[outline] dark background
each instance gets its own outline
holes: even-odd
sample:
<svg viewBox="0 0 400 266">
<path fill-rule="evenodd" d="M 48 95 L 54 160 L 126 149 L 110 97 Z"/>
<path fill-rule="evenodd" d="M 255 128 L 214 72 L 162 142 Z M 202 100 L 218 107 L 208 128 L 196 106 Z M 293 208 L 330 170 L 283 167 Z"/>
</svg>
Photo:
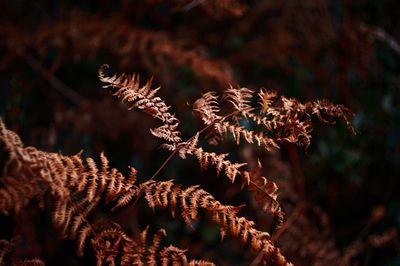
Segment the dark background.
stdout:
<svg viewBox="0 0 400 266">
<path fill-rule="evenodd" d="M 400 245 L 397 231 L 400 225 L 399 177 L 400 157 L 400 47 L 397 41 L 400 37 L 400 1 L 351 1 L 298 0 L 290 1 L 221 1 L 221 6 L 208 3 L 213 1 L 166 1 L 158 0 L 136 1 L 20 1 L 0 2 L 0 115 L 9 128 L 18 132 L 25 143 L 43 150 L 73 155 L 83 149 L 83 154 L 97 159 L 102 150 L 109 157 L 111 165 L 126 172 L 129 164 L 138 169 L 141 181 L 149 179 L 168 155 L 167 151 L 158 149 L 160 143 L 149 134 L 149 129 L 157 124 L 148 116 L 136 111 L 130 111 L 101 86 L 97 74 L 100 64 L 110 64 L 110 73 L 140 73 L 143 82 L 152 75 L 156 84 L 161 86 L 160 94 L 182 122 L 181 128 L 186 139 L 202 128 L 200 121 L 192 115 L 191 105 L 202 93 L 211 90 L 221 92 L 231 84 L 257 89 L 264 87 L 303 101 L 325 98 L 348 107 L 355 112 L 353 124 L 359 134 L 353 137 L 342 122 L 332 126 L 323 126 L 316 121 L 311 146 L 306 150 L 288 145 L 270 153 L 243 144 L 237 148 L 231 140 L 213 149 L 217 152 L 229 152 L 235 161 L 256 161 L 259 157 L 265 167 L 265 174 L 280 185 L 280 200 L 290 224 L 279 237 L 277 244 L 288 259 L 298 265 L 343 265 L 346 255 L 351 265 L 400 265 Z M 219 265 L 248 265 L 256 256 L 231 238 L 219 243 L 219 229 L 202 219 L 192 231 L 179 219 L 173 219 L 164 211 L 151 212 L 141 202 L 137 209 L 111 214 L 99 207 L 98 214 L 113 217 L 122 223 L 130 235 L 135 235 L 150 224 L 153 231 L 164 226 L 168 234 L 166 242 L 188 250 L 191 257 L 212 260 Z M 253 220 L 263 229 L 271 230 L 271 222 L 254 208 L 246 190 L 240 191 L 240 184 L 231 185 L 224 176 L 217 178 L 214 170 L 201 171 L 194 159 L 181 160 L 175 157 L 163 171 L 159 179 L 173 179 L 185 185 L 199 184 L 222 202 L 233 205 L 248 204 L 241 214 Z M 75 257 L 75 241 L 63 241 L 51 227 L 50 211 L 33 211 L 28 215 L 33 229 L 18 252 L 21 256 L 37 256 L 51 265 L 82 265 L 95 262 L 89 249 L 83 258 Z M 18 227 L 7 217 L 1 217 L 0 238 L 9 238 Z"/>
</svg>

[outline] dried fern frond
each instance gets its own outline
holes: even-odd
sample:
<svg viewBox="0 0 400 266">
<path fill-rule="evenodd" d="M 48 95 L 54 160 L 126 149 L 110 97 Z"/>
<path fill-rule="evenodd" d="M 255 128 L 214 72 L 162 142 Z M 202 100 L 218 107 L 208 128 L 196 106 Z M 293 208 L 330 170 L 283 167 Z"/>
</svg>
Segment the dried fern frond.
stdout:
<svg viewBox="0 0 400 266">
<path fill-rule="evenodd" d="M 297 99 L 282 97 L 284 96 L 277 97 L 275 92 L 264 91 L 262 89 L 259 94 L 259 102 L 262 107 L 263 105 L 262 116 L 255 115 L 250 118 L 257 123 L 264 125 L 267 130 L 275 132 L 275 138 L 277 141 L 294 143 L 298 145 L 307 147 L 310 145 L 312 126 L 311 115 L 316 115 L 320 122 L 334 124 L 336 119 L 343 119 L 345 122 L 348 129 L 353 133 L 355 133 L 354 129 L 351 124 L 351 120 L 354 115 L 350 110 L 342 105 L 334 104 L 326 100 L 319 100 L 312 102 L 300 103 Z"/>
<path fill-rule="evenodd" d="M 207 152 L 203 150 L 203 148 L 197 146 L 199 134 L 197 134 L 193 139 L 179 150 L 179 154 L 181 158 L 185 159 L 187 155 L 193 155 L 197 158 L 201 168 L 206 169 L 211 164 L 217 169 L 217 176 L 223 171 L 233 184 L 237 176 L 241 176 L 242 183 L 247 186 L 257 202 L 261 204 L 262 210 L 272 215 L 277 218 L 277 228 L 283 223 L 284 214 L 277 199 L 277 185 L 272 181 L 262 176 L 258 175 L 256 168 L 251 173 L 242 169 L 247 163 L 233 163 L 225 158 L 229 155 L 227 154 L 217 154 L 213 152 Z"/>
<path fill-rule="evenodd" d="M 232 122 L 228 121 L 229 116 L 235 119 L 238 119 L 238 114 L 242 114 L 244 118 L 247 115 L 252 115 L 251 111 L 252 109 L 250 105 L 251 91 L 245 88 L 241 88 L 235 89 L 232 87 L 227 90 L 224 96 L 235 108 L 236 112 L 230 115 L 223 117 L 217 114 L 220 110 L 218 103 L 218 99 L 215 92 L 208 92 L 202 95 L 202 97 L 196 100 L 193 105 L 193 110 L 203 121 L 207 125 L 213 125 L 215 130 L 220 136 L 224 136 L 230 132 L 238 145 L 241 138 L 245 139 L 248 143 L 256 143 L 268 150 L 273 146 L 275 147 L 279 147 L 275 142 L 275 141 L 262 132 L 255 133 L 254 131 L 248 130 L 237 123 L 237 121 Z"/>
<path fill-rule="evenodd" d="M 214 128 L 217 134 L 223 137 L 228 133 L 231 133 L 238 145 L 241 137 L 249 143 L 255 143 L 259 146 L 263 146 L 267 151 L 272 147 L 279 148 L 278 144 L 287 142 L 306 147 L 310 146 L 312 126 L 311 115 L 315 115 L 322 123 L 334 123 L 336 118 L 340 118 L 344 120 L 350 131 L 354 133 L 354 130 L 351 124 L 352 112 L 342 105 L 335 105 L 326 100 L 318 100 L 314 102 L 307 102 L 303 104 L 295 99 L 289 99 L 282 96 L 278 97 L 275 91 L 266 91 L 262 89 L 258 92 L 259 102 L 260 108 L 252 107 L 251 102 L 254 92 L 245 88 L 235 88 L 231 87 L 225 91 L 225 98 L 233 105 L 235 112 L 225 115 L 217 114 L 221 110 L 218 106 L 217 97 L 215 93 L 211 92 L 203 94 L 202 97 L 195 101 L 193 108 L 206 125 L 214 124 Z M 265 127 L 265 130 L 257 132 L 245 128 L 239 122 L 244 119 L 254 122 L 255 126 L 261 125 Z"/>
<path fill-rule="evenodd" d="M 106 202 L 120 200 L 120 196 L 135 191 L 136 170 L 132 167 L 130 174 L 127 178 L 114 168 L 110 170 L 108 166 L 108 161 L 104 154 L 100 155 L 101 165 L 99 169 L 92 158 L 88 158 L 84 162 L 79 154 L 72 156 L 65 156 L 55 153 L 44 152 L 31 147 L 24 147 L 17 134 L 7 129 L 0 118 L 0 145 L 7 158 L 3 172 L 0 178 L 0 212 L 6 215 L 13 213 L 17 214 L 34 198 L 42 199 L 47 191 L 51 193 L 54 204 L 53 223 L 72 239 L 78 237 L 78 254 L 81 255 L 85 246 L 86 238 L 93 232 L 87 217 L 103 197 Z"/>
<path fill-rule="evenodd" d="M 245 171 L 242 174 L 243 181 L 248 184 L 248 188 L 254 197 L 255 201 L 261 205 L 261 209 L 265 212 L 272 214 L 273 216 L 277 218 L 277 223 L 276 228 L 278 228 L 283 224 L 284 216 L 285 215 L 281 208 L 281 207 L 277 199 L 278 195 L 278 187 L 276 183 L 262 176 Z"/>
<path fill-rule="evenodd" d="M 40 169 L 45 166 L 46 162 L 41 155 L 36 149 L 30 147 L 24 148 L 19 136 L 14 132 L 7 129 L 0 118 L 0 143 L 1 151 L 5 156 L 6 160 L 1 175 L 0 182 L 2 185 L 0 188 L 0 212 L 7 215 L 20 212 L 22 208 L 26 206 L 32 198 L 42 198 L 47 188 L 46 185 L 46 179 L 40 179 L 33 175 L 32 170 L 32 166 L 34 165 Z"/>
<path fill-rule="evenodd" d="M 12 212 L 17 213 L 34 197 L 42 197 L 47 190 L 51 192 L 55 207 L 53 217 L 53 223 L 72 238 L 77 238 L 78 246 L 78 255 L 82 255 L 89 238 L 92 242 L 98 262 L 112 261 L 120 258 L 124 265 L 131 265 L 136 262 L 140 265 L 146 264 L 151 265 L 166 265 L 170 262 L 186 265 L 214 265 L 208 262 L 196 260 L 188 261 L 183 250 L 171 247 L 165 248 L 160 251 L 159 246 L 160 238 L 166 233 L 162 230 L 153 236 L 153 245 L 145 248 L 145 231 L 141 246 L 137 244 L 122 232 L 119 227 L 112 226 L 98 232 L 99 228 L 88 221 L 88 215 L 97 205 L 102 197 L 107 201 L 115 201 L 117 208 L 129 202 L 132 197 L 138 195 L 139 191 L 145 187 L 152 192 L 151 182 L 141 184 L 139 188 L 135 184 L 137 171 L 132 167 L 129 178 L 125 177 L 115 169 L 109 170 L 107 158 L 101 153 L 101 168 L 98 168 L 92 158 L 87 158 L 86 162 L 82 161 L 80 154 L 72 156 L 64 156 L 59 154 L 44 152 L 31 147 L 24 148 L 17 134 L 5 128 L 3 123 L 0 119 L 0 143 L 8 155 L 6 163 L 9 167 L 5 169 L 5 176 L 1 176 L 0 180 L 2 187 L 0 191 L 1 201 L 1 211 L 6 214 Z M 166 200 L 170 198 L 168 186 L 162 186 L 163 191 L 159 190 L 156 194 Z M 30 194 L 23 183 L 29 180 L 34 181 Z M 122 257 L 120 252 L 112 252 L 118 250 L 121 242 L 125 242 Z M 0 254 L 3 258 L 9 250 L 5 247 Z M 178 191 L 176 185 L 172 191 Z"/>
<path fill-rule="evenodd" d="M 222 117 L 216 114 L 220 111 L 220 109 L 218 105 L 218 97 L 216 96 L 216 92 L 211 92 L 213 91 L 202 94 L 202 97 L 196 100 L 193 105 L 193 111 L 198 114 L 203 121 L 206 125 L 212 124 L 212 123 L 221 119 Z"/>
<path fill-rule="evenodd" d="M 224 91 L 224 97 L 232 104 L 235 110 L 239 111 L 242 115 L 246 117 L 247 112 L 251 109 L 251 99 L 253 96 L 254 92 L 250 89 L 237 87 L 237 88 L 230 86 L 231 87 Z"/>
<path fill-rule="evenodd" d="M 196 134 L 196 136 L 179 150 L 179 154 L 181 158 L 185 159 L 187 155 L 193 155 L 197 158 L 201 168 L 206 169 L 209 164 L 214 165 L 217 171 L 218 176 L 223 169 L 226 175 L 231 181 L 233 183 L 237 175 L 241 173 L 239 169 L 247 163 L 232 163 L 231 161 L 224 159 L 230 154 L 219 154 L 212 152 L 207 152 L 203 150 L 203 148 L 197 146 L 198 144 L 198 140 L 199 134 Z"/>
<path fill-rule="evenodd" d="M 342 118 L 345 122 L 348 129 L 354 134 L 357 134 L 352 126 L 352 122 L 351 119 L 352 119 L 354 115 L 349 109 L 342 105 L 336 105 L 332 103 L 325 99 L 322 100 L 318 100 L 313 104 L 312 109 L 312 113 L 316 115 L 317 115 L 318 119 L 323 122 L 326 123 L 335 124 L 334 118 Z"/>
<path fill-rule="evenodd" d="M 215 199 L 212 195 L 196 186 L 192 186 L 185 189 L 181 189 L 180 185 L 176 185 L 171 181 L 161 181 L 159 182 L 151 181 L 140 184 L 140 189 L 145 193 L 145 197 L 150 207 L 170 208 L 172 215 L 174 215 L 178 204 L 180 208 L 182 217 L 187 224 L 191 227 L 191 220 L 198 220 L 198 209 L 204 209 L 212 218 L 213 222 L 221 226 L 221 231 L 223 235 L 231 235 L 238 238 L 244 243 L 249 243 L 255 251 L 262 252 L 265 262 L 273 261 L 279 265 L 291 265 L 274 245 L 267 232 L 260 231 L 255 228 L 255 223 L 243 217 L 238 217 L 237 212 L 241 209 L 233 206 L 224 205 Z"/>
<path fill-rule="evenodd" d="M 111 265 L 116 265 L 119 260 L 121 265 L 174 265 L 180 265 L 184 266 L 188 265 L 209 266 L 216 265 L 210 262 L 199 260 L 194 260 L 188 261 L 186 255 L 186 251 L 172 246 L 160 248 L 160 242 L 162 237 L 166 236 L 166 231 L 161 229 L 153 235 L 152 240 L 150 245 L 147 245 L 147 236 L 148 226 L 140 235 L 139 241 L 135 241 L 124 233 L 118 224 L 113 223 L 112 225 L 108 225 L 107 227 L 98 229 L 91 241 L 96 255 L 97 264 L 100 265 L 106 264 Z"/>
<path fill-rule="evenodd" d="M 313 102 L 301 103 L 295 99 L 289 99 L 282 96 L 278 97 L 276 91 L 266 91 L 261 89 L 258 93 L 260 108 L 252 107 L 251 102 L 254 92 L 246 88 L 230 87 L 225 91 L 224 97 L 233 107 L 234 111 L 224 116 L 219 114 L 220 110 L 216 93 L 210 92 L 204 94 L 193 104 L 193 109 L 200 117 L 207 126 L 212 125 L 216 134 L 224 138 L 229 132 L 238 145 L 242 138 L 249 143 L 253 143 L 263 147 L 268 151 L 273 147 L 279 148 L 278 144 L 288 142 L 307 147 L 310 145 L 312 128 L 311 115 L 316 115 L 323 123 L 333 123 L 335 117 L 344 119 L 349 129 L 354 132 L 349 119 L 354 115 L 342 105 L 335 105 L 325 100 Z M 228 155 L 205 152 L 202 147 L 197 147 L 198 137 L 179 151 L 181 156 L 185 159 L 185 154 L 195 155 L 198 159 L 201 167 L 206 168 L 209 163 L 215 165 L 218 175 L 223 168 L 228 178 L 234 183 L 236 175 L 241 175 L 242 179 L 253 193 L 256 201 L 262 204 L 262 209 L 273 214 L 278 218 L 278 227 L 282 224 L 284 215 L 277 200 L 277 185 L 264 177 L 239 169 L 246 164 L 234 164 L 224 158 Z M 257 126 L 264 126 L 264 130 L 257 132 L 248 129 L 241 125 L 240 120 L 252 121 Z"/>
<path fill-rule="evenodd" d="M 234 106 L 235 112 L 229 114 L 224 116 L 217 114 L 220 110 L 215 92 L 208 92 L 202 95 L 202 97 L 196 100 L 193 106 L 194 111 L 203 121 L 207 125 L 213 125 L 216 133 L 223 138 L 229 133 L 232 135 L 237 144 L 239 144 L 242 138 L 249 143 L 255 143 L 259 146 L 263 146 L 267 151 L 272 147 L 280 148 L 277 143 L 263 132 L 256 132 L 247 129 L 239 124 L 238 121 L 241 116 L 245 119 L 248 115 L 251 119 L 254 115 L 251 111 L 255 108 L 250 107 L 251 90 L 243 88 L 235 89 L 232 87 L 226 91 L 224 99 L 225 98 Z"/>
<path fill-rule="evenodd" d="M 137 108 L 142 110 L 163 122 L 163 125 L 151 130 L 151 133 L 155 136 L 173 144 L 181 142 L 180 133 L 176 128 L 179 126 L 179 121 L 175 116 L 169 112 L 169 108 L 161 98 L 155 96 L 156 92 L 161 88 L 151 89 L 152 80 L 149 80 L 145 85 L 141 86 L 138 75 L 133 75 L 123 74 L 119 76 L 115 75 L 110 77 L 105 76 L 104 70 L 108 65 L 103 65 L 99 70 L 99 77 L 102 82 L 105 83 L 104 88 L 112 88 L 116 90 L 114 94 L 123 101 L 126 101 L 132 104 L 131 108 Z"/>
</svg>

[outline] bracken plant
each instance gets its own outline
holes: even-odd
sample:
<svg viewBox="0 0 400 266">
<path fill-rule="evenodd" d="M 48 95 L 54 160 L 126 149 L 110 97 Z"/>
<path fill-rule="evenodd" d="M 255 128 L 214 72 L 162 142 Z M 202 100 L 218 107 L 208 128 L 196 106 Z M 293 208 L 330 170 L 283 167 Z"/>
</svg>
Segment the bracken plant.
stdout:
<svg viewBox="0 0 400 266">
<path fill-rule="evenodd" d="M 192 111 L 205 125 L 191 137 L 183 140 L 179 119 L 161 97 L 157 95 L 160 87 L 154 88 L 151 79 L 142 84 L 138 75 L 123 74 L 110 76 L 105 73 L 107 65 L 102 65 L 99 71 L 99 77 L 104 87 L 132 109 L 139 109 L 158 121 L 159 125 L 150 130 L 150 134 L 161 141 L 161 147 L 171 154 L 151 177 L 142 177 L 143 183 L 136 182 L 140 174 L 133 166 L 129 166 L 129 175 L 109 166 L 108 158 L 103 153 L 99 155 L 99 162 L 92 158 L 83 158 L 82 153 L 71 155 L 43 151 L 33 147 L 25 147 L 17 133 L 8 129 L 0 119 L 0 142 L 2 166 L 0 180 L 0 211 L 3 215 L 12 217 L 16 223 L 30 223 L 22 219 L 32 206 L 51 211 L 52 223 L 58 233 L 76 242 L 78 257 L 89 251 L 93 254 L 98 265 L 214 265 L 212 261 L 188 258 L 188 247 L 162 246 L 162 239 L 167 233 L 165 229 L 160 229 L 151 235 L 148 230 L 156 225 L 148 224 L 137 237 L 130 237 L 122 225 L 113 220 L 96 215 L 99 206 L 106 207 L 112 214 L 123 208 L 135 209 L 138 201 L 144 201 L 150 209 L 168 209 L 174 219 L 182 219 L 189 228 L 197 229 L 192 224 L 204 215 L 220 229 L 221 241 L 229 237 L 254 251 L 249 259 L 252 265 L 292 265 L 278 246 L 273 235 L 286 221 L 278 197 L 278 185 L 268 177 L 260 176 L 261 162 L 255 169 L 251 169 L 246 162 L 233 162 L 227 153 L 218 153 L 210 147 L 232 140 L 238 145 L 244 142 L 260 147 L 266 152 L 280 148 L 283 144 L 292 143 L 306 148 L 310 145 L 313 117 L 324 123 L 334 124 L 337 119 L 342 119 L 353 133 L 351 122 L 353 114 L 345 106 L 333 104 L 326 100 L 302 103 L 295 99 L 279 96 L 276 92 L 263 89 L 256 91 L 231 85 L 220 95 L 212 91 L 204 93 L 192 104 Z M 185 187 L 168 177 L 162 180 L 160 175 L 175 154 L 183 160 L 191 156 L 195 157 L 201 169 L 215 168 L 214 175 L 228 178 L 232 184 L 240 182 L 257 204 L 259 211 L 271 216 L 276 221 L 270 232 L 261 230 L 251 218 L 239 214 L 245 205 L 233 206 L 220 202 L 217 195 L 212 195 L 198 185 Z M 41 258 L 20 257 L 18 253 L 19 237 L 17 231 L 9 240 L 0 240 L 0 264 L 31 265 L 45 265 Z M 207 174 L 213 175 L 212 169 Z M 199 166 L 193 165 L 193 170 Z"/>
</svg>

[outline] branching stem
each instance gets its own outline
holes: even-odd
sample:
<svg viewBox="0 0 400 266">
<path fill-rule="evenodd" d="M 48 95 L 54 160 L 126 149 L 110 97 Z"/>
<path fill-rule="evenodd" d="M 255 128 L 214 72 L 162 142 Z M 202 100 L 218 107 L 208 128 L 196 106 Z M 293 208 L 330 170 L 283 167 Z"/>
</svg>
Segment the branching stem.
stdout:
<svg viewBox="0 0 400 266">
<path fill-rule="evenodd" d="M 211 123 L 203 128 L 191 137 L 185 142 L 183 142 L 177 146 L 175 150 L 171 152 L 171 153 L 167 158 L 161 165 L 157 170 L 151 177 L 149 180 L 154 180 L 158 175 L 165 167 L 168 163 L 181 148 L 186 147 L 190 144 L 191 141 L 195 138 L 198 133 L 199 135 L 203 133 L 215 124 L 224 121 L 224 120 L 233 116 L 241 112 L 246 111 L 250 112 L 258 108 L 247 108 L 249 109 L 239 110 L 231 113 Z M 135 206 L 138 200 L 142 195 L 144 191 L 140 191 L 139 195 L 136 198 L 131 207 Z"/>
</svg>

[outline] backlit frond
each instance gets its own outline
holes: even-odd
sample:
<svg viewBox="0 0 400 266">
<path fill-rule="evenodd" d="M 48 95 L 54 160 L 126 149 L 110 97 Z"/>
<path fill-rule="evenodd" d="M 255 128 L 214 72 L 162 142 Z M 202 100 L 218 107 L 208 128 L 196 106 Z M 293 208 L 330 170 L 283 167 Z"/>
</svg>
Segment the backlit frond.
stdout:
<svg viewBox="0 0 400 266">
<path fill-rule="evenodd" d="M 291 265 L 285 259 L 280 252 L 273 244 L 268 233 L 257 230 L 253 221 L 248 220 L 243 217 L 238 217 L 237 212 L 241 209 L 238 207 L 224 205 L 215 199 L 212 195 L 196 186 L 191 186 L 186 189 L 182 189 L 171 181 L 164 181 L 156 182 L 150 181 L 139 185 L 145 194 L 145 198 L 151 207 L 169 208 L 175 212 L 176 206 L 180 201 L 180 206 L 183 218 L 188 225 L 191 226 L 191 221 L 199 219 L 198 214 L 198 209 L 204 209 L 212 219 L 213 222 L 221 226 L 221 230 L 227 234 L 239 238 L 242 242 L 250 244 L 253 249 L 263 253 L 265 263 L 269 260 L 279 262 L 278 265 Z M 168 187 L 168 193 L 165 192 L 165 187 Z"/>
<path fill-rule="evenodd" d="M 196 100 L 193 105 L 193 110 L 198 114 L 205 124 L 210 124 L 221 119 L 221 118 L 222 117 L 217 114 L 220 110 L 219 106 L 218 105 L 218 97 L 217 97 L 215 92 L 208 92 L 204 94 L 203 93 L 202 97 Z"/>
<path fill-rule="evenodd" d="M 177 143 L 181 141 L 180 135 L 181 133 L 176 129 L 179 125 L 179 121 L 175 116 L 169 112 L 169 108 L 161 98 L 155 96 L 156 92 L 161 88 L 152 89 L 152 80 L 150 79 L 145 85 L 141 86 L 140 83 L 139 76 L 134 74 L 134 75 L 123 74 L 119 76 L 115 75 L 110 77 L 105 76 L 104 70 L 108 65 L 103 65 L 99 70 L 99 77 L 102 82 L 105 83 L 104 88 L 111 88 L 115 89 L 114 95 L 131 104 L 131 108 L 137 108 L 142 110 L 160 120 L 164 124 L 154 129 L 151 129 L 151 133 L 155 136 L 171 143 Z"/>
<path fill-rule="evenodd" d="M 137 242 L 126 235 L 118 224 L 114 223 L 103 228 L 101 227 L 95 232 L 94 237 L 91 242 L 96 255 L 97 264 L 101 265 L 105 264 L 110 265 L 116 265 L 119 260 L 121 265 L 149 265 L 153 266 L 158 265 L 180 265 L 185 266 L 190 265 L 211 266 L 216 264 L 206 261 L 193 260 L 189 261 L 186 256 L 186 251 L 173 246 L 160 248 L 161 239 L 166 236 L 166 231 L 162 228 L 154 234 L 150 245 L 147 245 L 148 226 L 141 234 Z"/>
<path fill-rule="evenodd" d="M 231 86 L 230 87 L 230 88 L 225 91 L 224 95 L 228 101 L 232 104 L 235 109 L 236 110 L 242 112 L 243 115 L 246 116 L 246 114 L 251 107 L 251 99 L 253 96 L 253 91 L 249 89 L 245 88 L 239 88 L 241 87 L 235 88 Z"/>
<path fill-rule="evenodd" d="M 92 158 L 87 158 L 85 162 L 79 154 L 72 156 L 65 156 L 60 154 L 41 151 L 31 147 L 24 147 L 21 141 L 17 138 L 15 133 L 6 129 L 2 121 L 0 119 L 0 142 L 8 155 L 6 163 L 9 167 L 4 169 L 4 176 L 1 176 L 0 182 L 1 186 L 0 191 L 0 211 L 6 214 L 13 213 L 17 214 L 35 198 L 42 198 L 48 190 L 51 194 L 54 200 L 53 223 L 72 238 L 78 237 L 78 254 L 82 255 L 86 240 L 92 230 L 87 218 L 103 197 L 107 201 L 115 201 L 119 202 L 130 193 L 136 195 L 134 191 L 137 171 L 132 167 L 128 179 L 117 170 L 108 168 L 108 161 L 104 154 L 100 155 L 101 163 L 100 169 Z"/>
</svg>

